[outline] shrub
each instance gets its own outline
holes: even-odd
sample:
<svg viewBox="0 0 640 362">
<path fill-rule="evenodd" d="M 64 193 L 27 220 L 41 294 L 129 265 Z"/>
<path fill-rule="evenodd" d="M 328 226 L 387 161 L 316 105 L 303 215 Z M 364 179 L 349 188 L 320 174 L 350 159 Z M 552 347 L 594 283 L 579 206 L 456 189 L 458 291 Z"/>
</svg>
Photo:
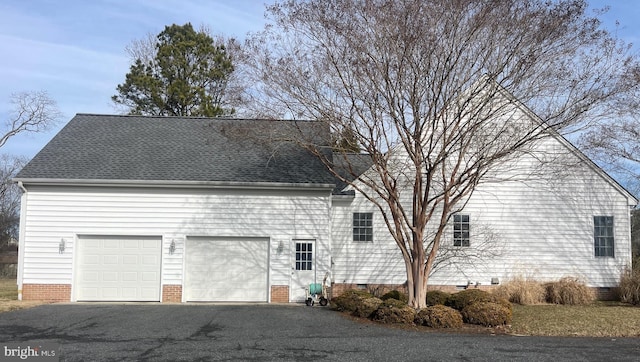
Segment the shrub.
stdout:
<svg viewBox="0 0 640 362">
<path fill-rule="evenodd" d="M 460 328 L 463 324 L 463 320 L 460 312 L 452 308 L 440 304 L 428 307 L 425 309 L 421 310 L 416 314 L 415 321 L 416 324 L 427 326 L 433 328 Z"/>
<path fill-rule="evenodd" d="M 379 308 L 383 301 L 381 299 L 374 297 L 368 298 L 362 299 L 356 303 L 355 308 L 351 314 L 357 317 L 366 318 L 370 318 L 372 314 L 375 310 Z"/>
<path fill-rule="evenodd" d="M 332 298 L 331 303 L 334 308 L 340 311 L 355 312 L 357 308 L 361 305 L 362 301 L 366 299 L 375 298 L 371 294 L 365 291 L 359 290 L 347 290 L 339 296 L 335 298 Z"/>
<path fill-rule="evenodd" d="M 546 291 L 544 286 L 539 282 L 519 276 L 507 281 L 495 289 L 493 293 L 496 297 L 505 299 L 513 303 L 524 305 L 537 304 L 544 303 L 546 300 Z"/>
<path fill-rule="evenodd" d="M 620 301 L 625 303 L 629 303 L 635 305 L 640 304 L 640 269 L 638 268 L 634 269 L 628 268 L 623 271 L 620 279 L 619 290 Z"/>
<path fill-rule="evenodd" d="M 546 284 L 546 298 L 547 302 L 555 304 L 574 305 L 582 305 L 592 303 L 595 299 L 595 295 L 594 291 L 576 278 L 570 277 L 565 277 L 556 282 L 551 282 Z"/>
<path fill-rule="evenodd" d="M 431 290 L 433 291 L 428 291 L 426 294 L 426 304 L 429 306 L 441 305 L 445 305 L 446 304 L 448 299 L 450 298 L 451 294 L 449 293 L 438 290 Z"/>
<path fill-rule="evenodd" d="M 502 304 L 493 302 L 476 302 L 465 307 L 462 312 L 463 320 L 467 323 L 480 325 L 489 327 L 509 324 L 512 319 L 512 310 Z"/>
<path fill-rule="evenodd" d="M 380 299 L 384 300 L 393 299 L 401 301 L 407 304 L 408 300 L 408 299 L 407 295 L 401 292 L 396 290 L 392 290 L 384 294 Z"/>
<path fill-rule="evenodd" d="M 372 320 L 383 323 L 396 323 L 411 324 L 415 321 L 416 312 L 413 308 L 402 302 L 394 299 L 389 299 L 382 302 L 378 308 L 372 313 L 371 318 Z"/>
<path fill-rule="evenodd" d="M 465 307 L 474 303 L 481 302 L 489 302 L 494 300 L 494 297 L 488 292 L 483 290 L 477 289 L 468 289 L 455 293 L 451 294 L 447 300 L 445 305 L 453 308 L 461 312 Z"/>
</svg>

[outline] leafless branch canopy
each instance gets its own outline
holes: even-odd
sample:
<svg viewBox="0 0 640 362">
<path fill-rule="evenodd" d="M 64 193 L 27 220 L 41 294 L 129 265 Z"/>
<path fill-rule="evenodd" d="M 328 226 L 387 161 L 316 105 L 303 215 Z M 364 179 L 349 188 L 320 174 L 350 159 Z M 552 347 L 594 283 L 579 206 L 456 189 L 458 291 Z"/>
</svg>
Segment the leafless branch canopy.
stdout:
<svg viewBox="0 0 640 362">
<path fill-rule="evenodd" d="M 8 119 L 4 123 L 4 132 L 0 138 L 0 148 L 12 137 L 19 133 L 26 132 L 40 132 L 45 130 L 54 125 L 61 116 L 61 112 L 59 111 L 55 101 L 44 91 L 37 91 L 35 92 L 24 92 L 12 94 L 10 101 L 12 105 L 12 109 Z"/>
<path fill-rule="evenodd" d="M 23 158 L 3 154 L 0 158 L 0 248 L 6 245 L 12 239 L 17 239 L 18 235 L 20 211 L 20 200 L 21 192 L 17 184 L 11 180 L 21 168 L 26 164 L 27 160 Z"/>
<path fill-rule="evenodd" d="M 640 194 L 640 117 L 638 116 L 640 108 L 640 92 L 634 93 L 618 101 L 614 109 L 619 113 L 611 120 L 604 120 L 596 124 L 581 135 L 579 142 L 581 148 L 593 159 L 609 171 L 622 178 L 626 185 L 636 194 Z M 630 83 L 640 84 L 640 71 L 630 75 L 626 80 Z"/>
<path fill-rule="evenodd" d="M 378 206 L 390 232 L 404 256 L 412 305 L 423 306 L 428 275 L 435 261 L 445 228 L 452 213 L 460 210 L 477 185 L 524 153 L 530 152 L 538 140 L 550 131 L 575 131 L 594 121 L 610 116 L 610 106 L 638 88 L 637 83 L 626 81 L 628 75 L 639 70 L 638 61 L 629 52 L 629 47 L 599 28 L 599 21 L 586 15 L 587 2 L 579 0 L 503 0 L 487 1 L 465 0 L 390 0 L 298 1 L 290 0 L 268 7 L 273 23 L 247 43 L 260 108 L 276 115 L 325 121 L 335 134 L 350 130 L 363 151 L 370 155 L 373 167 L 365 174 L 341 178 Z M 342 173 L 334 165 L 350 170 L 349 157 L 338 149 L 326 163 L 339 177 Z"/>
</svg>

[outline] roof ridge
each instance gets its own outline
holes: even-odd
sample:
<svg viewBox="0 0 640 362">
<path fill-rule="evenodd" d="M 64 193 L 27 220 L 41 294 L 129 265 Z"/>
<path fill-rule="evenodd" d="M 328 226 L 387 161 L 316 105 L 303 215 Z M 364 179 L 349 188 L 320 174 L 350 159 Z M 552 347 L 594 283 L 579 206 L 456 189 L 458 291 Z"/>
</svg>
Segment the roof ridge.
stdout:
<svg viewBox="0 0 640 362">
<path fill-rule="evenodd" d="M 152 115 L 143 115 L 121 114 L 92 113 L 87 113 L 79 112 L 74 116 L 86 116 L 109 117 L 134 118 L 151 118 L 174 119 L 189 119 L 212 120 L 223 120 L 246 121 L 259 121 L 286 122 L 306 122 L 317 123 L 322 122 L 317 120 L 287 119 L 263 118 L 255 118 L 242 117 L 240 118 L 223 116 L 225 117 L 214 117 L 192 116 L 174 116 Z"/>
</svg>

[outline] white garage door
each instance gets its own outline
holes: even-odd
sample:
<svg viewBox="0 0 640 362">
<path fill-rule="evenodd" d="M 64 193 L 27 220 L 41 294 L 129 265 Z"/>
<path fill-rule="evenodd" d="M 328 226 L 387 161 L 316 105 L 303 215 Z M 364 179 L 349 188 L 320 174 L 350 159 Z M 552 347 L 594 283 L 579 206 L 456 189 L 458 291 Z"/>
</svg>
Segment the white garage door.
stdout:
<svg viewBox="0 0 640 362">
<path fill-rule="evenodd" d="M 239 302 L 266 302 L 268 298 L 267 286 L 268 280 L 268 239 L 232 239 L 202 238 L 188 238 L 186 246 L 185 300 L 190 301 Z"/>
<path fill-rule="evenodd" d="M 83 237 L 78 240 L 78 252 L 76 280 L 76 300 L 81 301 L 160 301 L 161 242 L 160 237 L 106 237 Z"/>
</svg>

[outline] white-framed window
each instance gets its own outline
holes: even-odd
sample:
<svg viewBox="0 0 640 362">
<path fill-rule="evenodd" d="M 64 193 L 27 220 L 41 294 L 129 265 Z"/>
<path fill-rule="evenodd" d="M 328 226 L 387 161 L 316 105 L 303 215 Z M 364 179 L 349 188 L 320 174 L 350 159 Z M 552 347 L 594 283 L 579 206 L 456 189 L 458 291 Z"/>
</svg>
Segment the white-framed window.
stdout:
<svg viewBox="0 0 640 362">
<path fill-rule="evenodd" d="M 453 245 L 460 247 L 470 247 L 470 216 L 462 214 L 453 214 Z"/>
<path fill-rule="evenodd" d="M 295 270 L 313 270 L 313 242 L 296 242 L 295 245 L 296 249 L 295 256 Z"/>
<path fill-rule="evenodd" d="M 614 257 L 614 221 L 613 216 L 594 216 L 594 241 L 595 257 Z"/>
<path fill-rule="evenodd" d="M 353 242 L 373 242 L 373 213 L 353 213 Z"/>
</svg>

